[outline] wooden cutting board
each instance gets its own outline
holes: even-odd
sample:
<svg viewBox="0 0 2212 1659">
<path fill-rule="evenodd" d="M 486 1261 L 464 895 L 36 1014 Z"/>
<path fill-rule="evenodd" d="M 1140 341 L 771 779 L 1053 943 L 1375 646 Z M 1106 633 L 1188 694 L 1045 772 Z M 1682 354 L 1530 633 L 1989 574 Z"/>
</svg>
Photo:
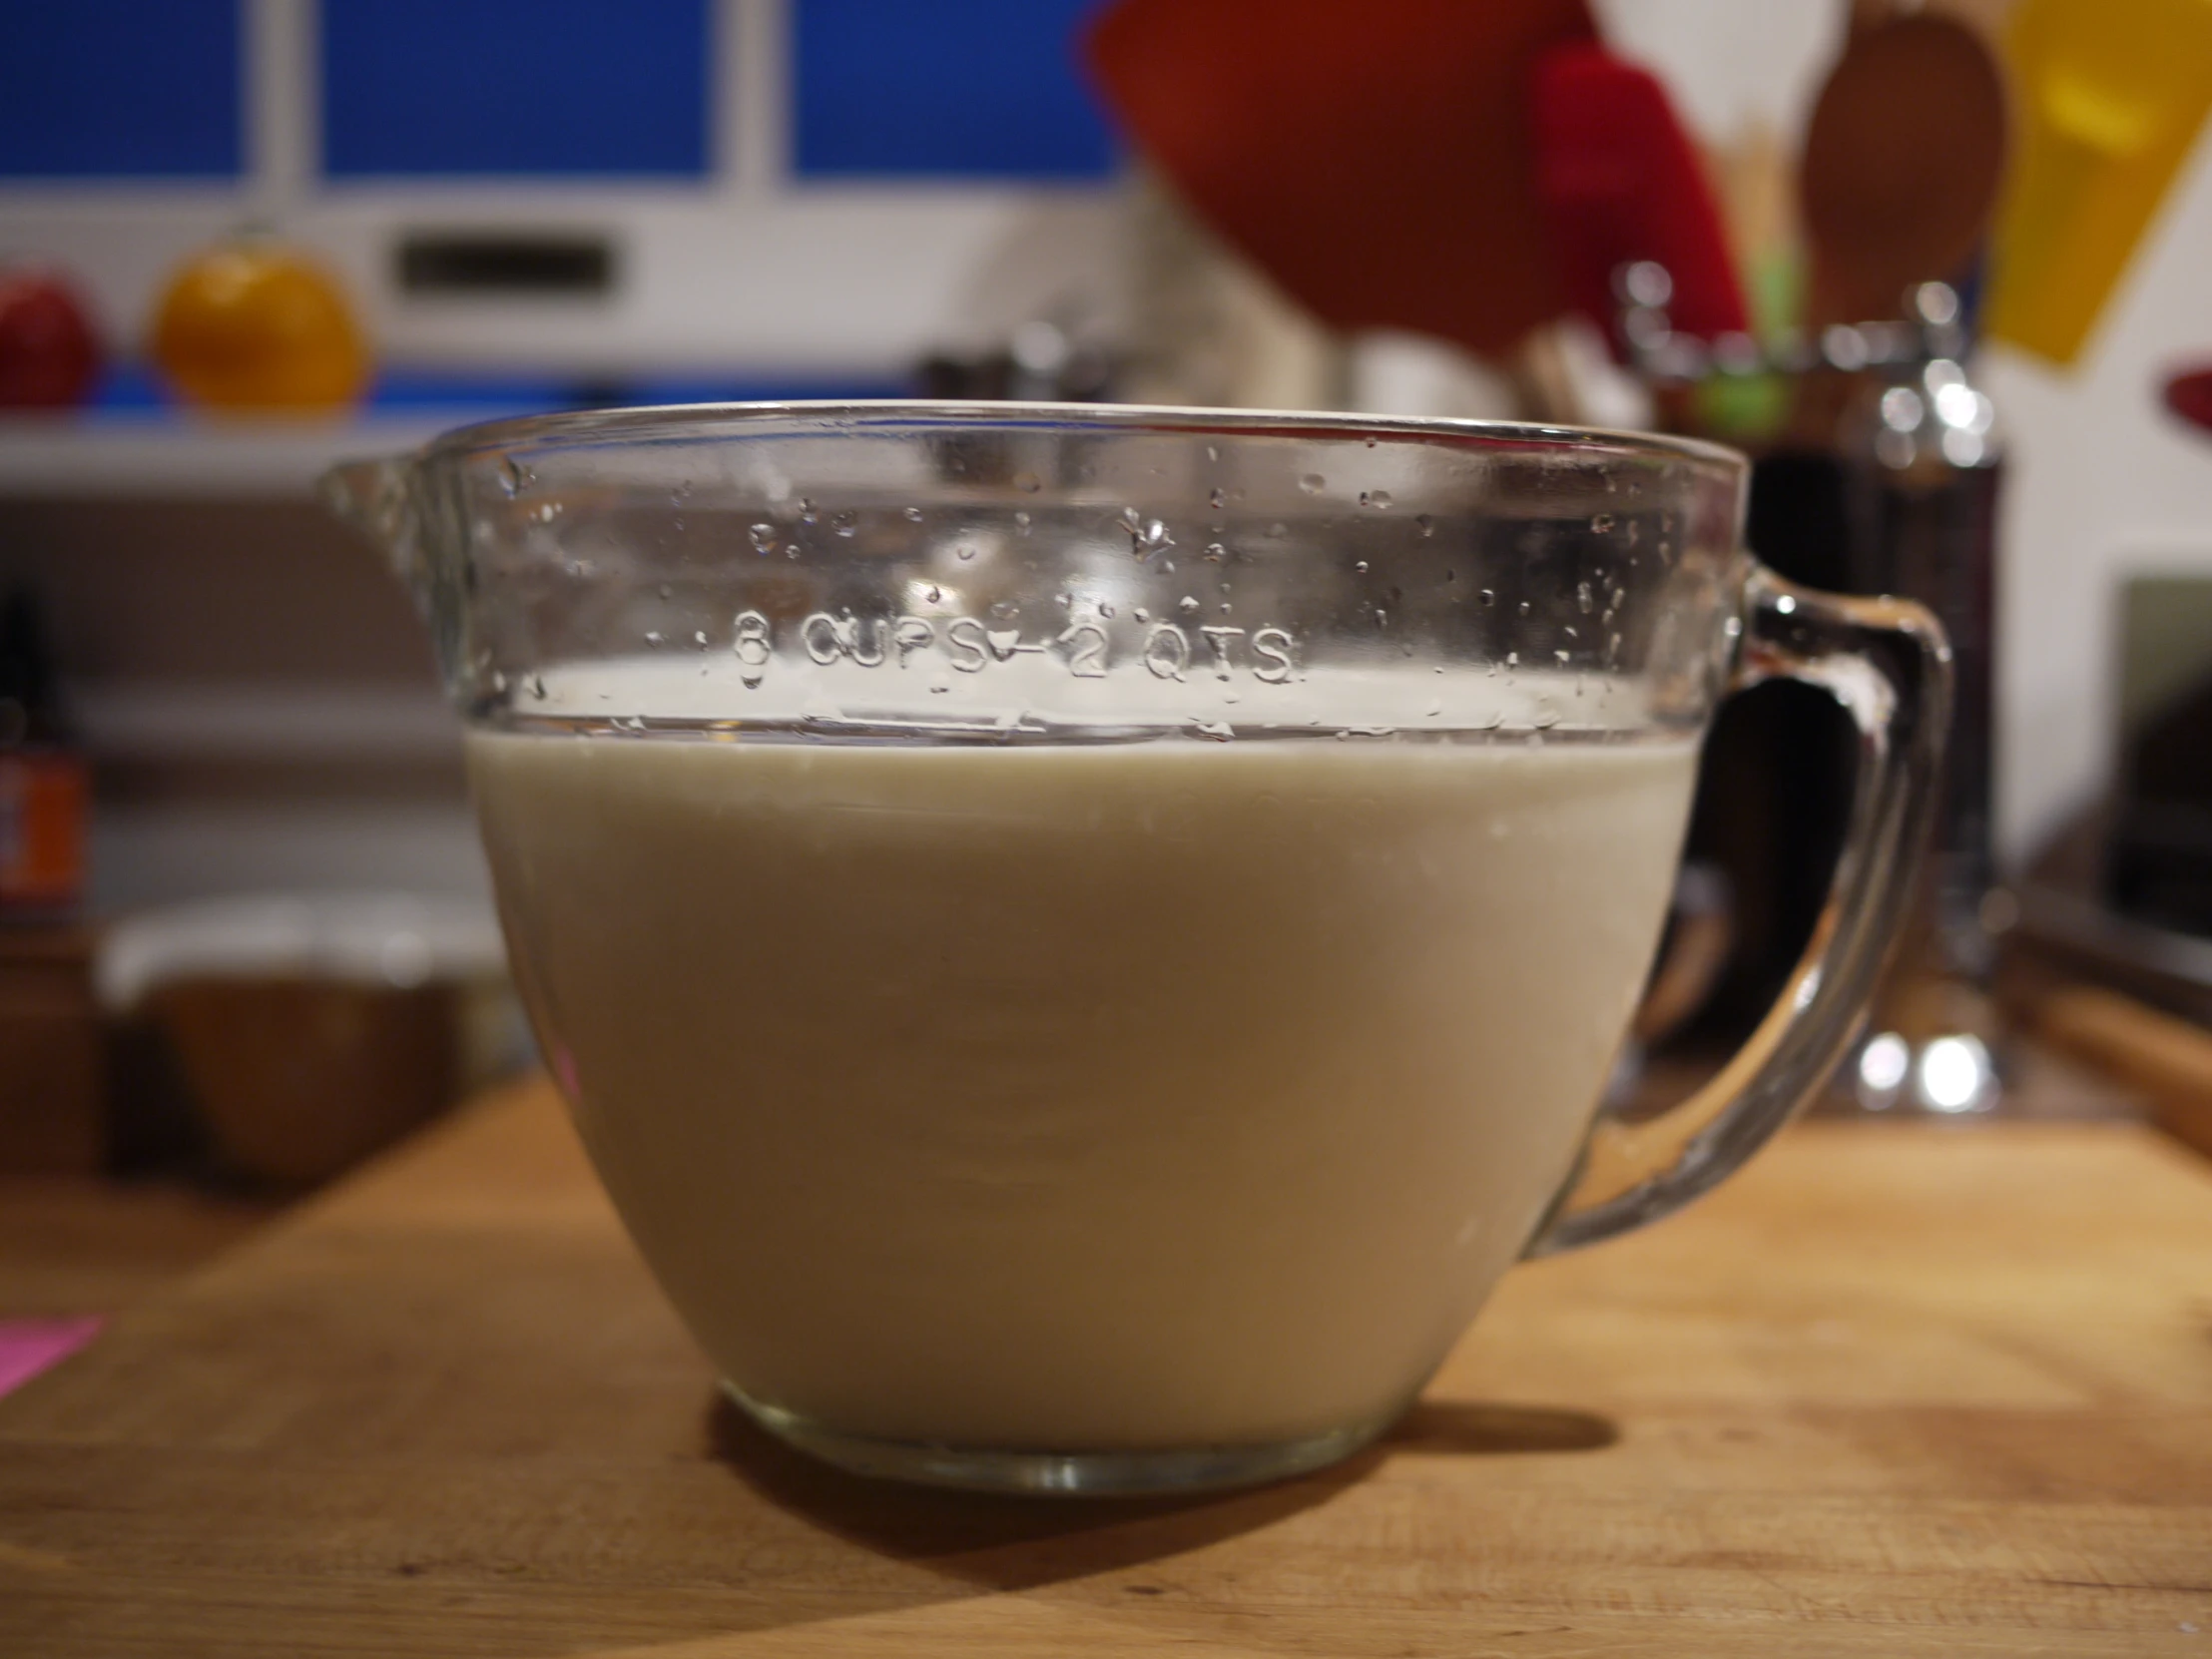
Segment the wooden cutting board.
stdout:
<svg viewBox="0 0 2212 1659">
<path fill-rule="evenodd" d="M 710 1376 L 629 1249 L 546 1090 L 537 1085 L 482 1103 L 118 1323 L 108 1337 L 0 1405 L 0 1654 L 42 1655 L 448 1656 L 1174 1655 L 2212 1655 L 2212 1166 L 2138 1126 L 1803 1124 L 1691 1214 L 1626 1242 L 1517 1270 L 1411 1417 L 1382 1446 L 1330 1473 L 1254 1492 L 1175 1502 L 996 1501 L 860 1483 L 772 1446 L 716 1405 Z"/>
</svg>

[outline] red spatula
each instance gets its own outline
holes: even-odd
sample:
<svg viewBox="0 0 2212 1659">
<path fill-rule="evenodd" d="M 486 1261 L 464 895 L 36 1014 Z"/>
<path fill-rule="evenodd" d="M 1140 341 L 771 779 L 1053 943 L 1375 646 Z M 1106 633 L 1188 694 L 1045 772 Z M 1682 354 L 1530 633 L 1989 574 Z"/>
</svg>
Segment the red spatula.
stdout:
<svg viewBox="0 0 2212 1659">
<path fill-rule="evenodd" d="M 2200 365 L 2172 373 L 2165 381 L 2163 393 L 2166 406 L 2173 415 L 2204 432 L 2212 433 L 2212 366 Z"/>
<path fill-rule="evenodd" d="M 1528 74 L 1545 49 L 1593 36 L 1583 0 L 1397 0 L 1359 6 L 1340 0 L 1117 0 L 1093 24 L 1088 55 L 1105 98 L 1140 148 L 1201 217 L 1306 306 L 1336 327 L 1390 326 L 1434 333 L 1486 354 L 1500 352 L 1564 307 L 1530 177 Z"/>
<path fill-rule="evenodd" d="M 1748 314 L 1721 216 L 1700 162 L 1658 79 L 1589 41 L 1553 48 L 1536 60 L 1531 83 L 1535 194 L 1557 255 L 1567 299 L 1611 338 L 1618 305 L 1611 282 L 1618 268 L 1640 261 L 1658 262 L 1673 279 L 1670 318 L 1679 331 L 1708 337 L 1748 328 Z"/>
</svg>

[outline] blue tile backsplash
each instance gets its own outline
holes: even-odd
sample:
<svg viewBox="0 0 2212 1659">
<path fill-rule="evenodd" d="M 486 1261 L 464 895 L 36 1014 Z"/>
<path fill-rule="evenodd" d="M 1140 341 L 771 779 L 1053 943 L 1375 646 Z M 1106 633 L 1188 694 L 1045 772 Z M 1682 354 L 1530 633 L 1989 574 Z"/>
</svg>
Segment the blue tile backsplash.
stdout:
<svg viewBox="0 0 2212 1659">
<path fill-rule="evenodd" d="M 86 179 L 219 180 L 235 178 L 245 170 L 241 0 L 0 0 L 0 179 Z"/>
<path fill-rule="evenodd" d="M 721 162 L 714 135 L 732 120 L 726 58 L 714 37 L 727 9 L 710 0 L 303 0 L 315 40 L 320 170 L 333 182 L 489 178 L 712 181 Z M 791 182 L 1091 182 L 1114 174 L 1120 151 L 1079 70 L 1076 33 L 1101 0 L 783 0 L 789 63 L 775 67 L 785 104 Z M 0 0 L 0 180 L 245 180 L 252 159 L 247 0 Z"/>
<path fill-rule="evenodd" d="M 800 179 L 947 179 L 1098 180 L 1114 172 L 1118 150 L 1076 63 L 1075 32 L 1099 0 L 938 0 L 930 5 L 884 0 L 791 0 L 793 167 Z"/>
<path fill-rule="evenodd" d="M 711 83 L 715 61 L 706 0 L 324 0 L 320 8 L 324 172 L 335 179 L 483 176 L 700 178 L 711 172 Z"/>
</svg>

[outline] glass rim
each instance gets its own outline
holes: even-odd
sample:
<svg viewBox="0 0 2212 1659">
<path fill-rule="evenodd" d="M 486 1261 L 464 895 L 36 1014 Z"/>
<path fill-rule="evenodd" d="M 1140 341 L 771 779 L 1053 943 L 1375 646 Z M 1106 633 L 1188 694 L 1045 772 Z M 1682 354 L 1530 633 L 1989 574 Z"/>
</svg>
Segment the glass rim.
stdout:
<svg viewBox="0 0 2212 1659">
<path fill-rule="evenodd" d="M 1722 467 L 1741 478 L 1751 463 L 1743 452 L 1718 443 L 1648 431 L 1537 422 L 1334 411 L 1082 402 L 886 398 L 716 402 L 583 409 L 497 419 L 460 426 L 437 435 L 415 453 L 420 460 L 461 459 L 481 453 L 619 440 L 702 439 L 785 422 L 836 422 L 862 426 L 939 426 L 977 431 L 1030 427 L 1227 438 L 1268 436 L 1428 438 L 1502 449 L 1580 448 L 1630 455 L 1679 458 Z"/>
</svg>

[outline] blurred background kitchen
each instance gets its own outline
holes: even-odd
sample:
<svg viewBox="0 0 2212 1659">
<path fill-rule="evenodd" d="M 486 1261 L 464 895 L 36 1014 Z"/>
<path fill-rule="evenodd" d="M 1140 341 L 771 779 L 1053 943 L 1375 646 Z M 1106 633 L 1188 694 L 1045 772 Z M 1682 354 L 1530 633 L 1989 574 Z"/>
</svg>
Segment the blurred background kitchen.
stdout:
<svg viewBox="0 0 2212 1659">
<path fill-rule="evenodd" d="M 2074 1042 L 2182 1099 L 2212 1002 L 2212 0 L 5 0 L 0 111 L 0 1170 L 200 1169 L 290 1188 L 329 1176 L 471 1085 L 522 1061 L 447 715 L 402 590 L 310 497 L 321 467 L 481 418 L 598 404 L 928 393 L 1304 406 L 1661 426 L 1737 442 L 1762 458 L 1752 540 L 1783 571 L 1820 585 L 1914 592 L 1941 610 L 1961 645 L 1963 729 L 1920 942 L 1837 1092 L 1842 1107 L 1972 1115 L 2023 1095 L 2018 1029 L 2048 1005 Z M 1824 704 L 1748 698 L 1717 737 L 1671 942 L 1641 1032 L 1695 1050 L 1756 1018 L 1813 925 L 1848 792 L 1849 748 Z M 2103 998 L 2048 1004 L 2049 987 L 2094 981 Z"/>
</svg>

